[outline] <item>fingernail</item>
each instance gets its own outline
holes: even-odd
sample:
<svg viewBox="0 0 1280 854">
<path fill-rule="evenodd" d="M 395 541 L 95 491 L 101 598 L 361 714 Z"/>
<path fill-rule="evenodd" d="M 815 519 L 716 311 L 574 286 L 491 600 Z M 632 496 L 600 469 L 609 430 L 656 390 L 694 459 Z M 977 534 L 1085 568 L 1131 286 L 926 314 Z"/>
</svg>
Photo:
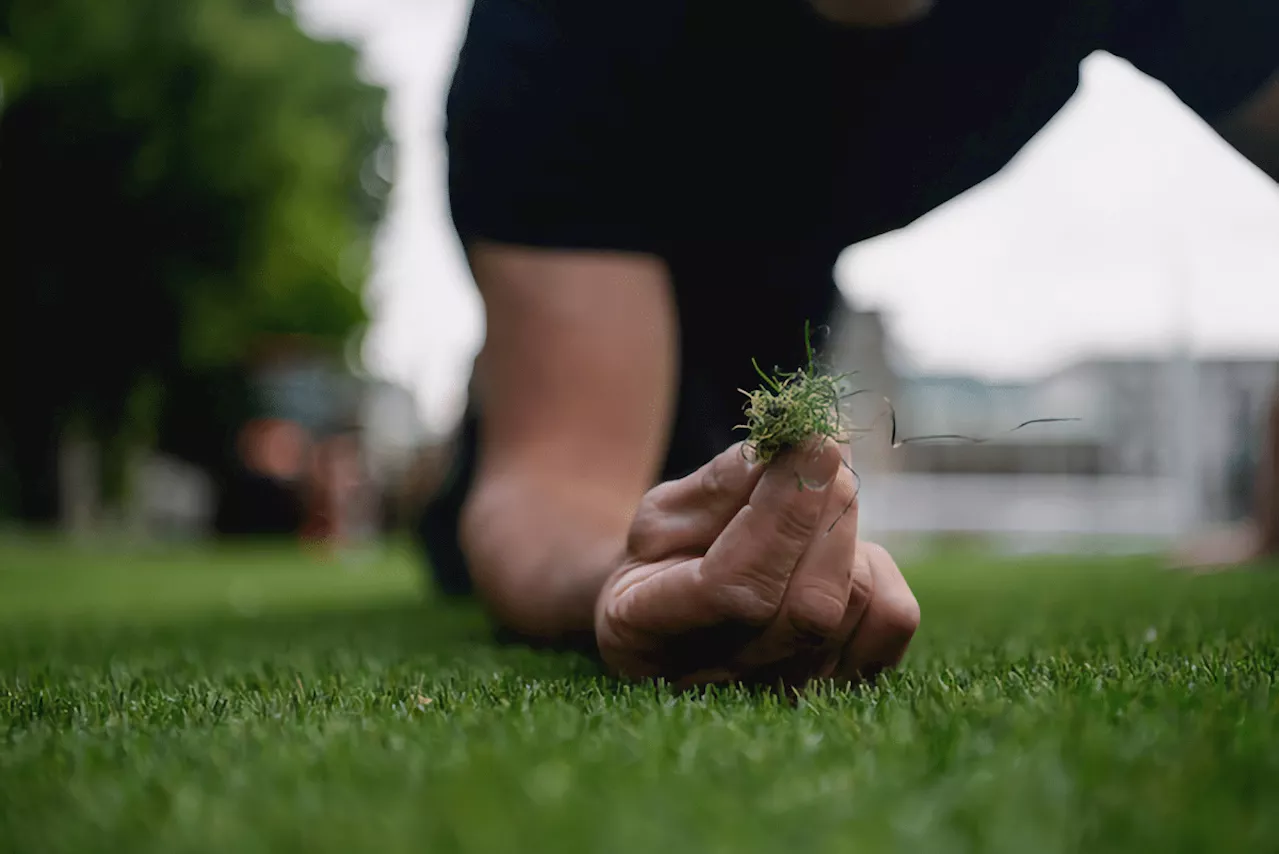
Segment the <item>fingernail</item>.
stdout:
<svg viewBox="0 0 1280 854">
<path fill-rule="evenodd" d="M 797 451 L 796 473 L 802 482 L 811 489 L 817 490 L 825 488 L 834 480 L 839 468 L 840 460 L 839 455 L 825 440 L 824 443 Z"/>
</svg>

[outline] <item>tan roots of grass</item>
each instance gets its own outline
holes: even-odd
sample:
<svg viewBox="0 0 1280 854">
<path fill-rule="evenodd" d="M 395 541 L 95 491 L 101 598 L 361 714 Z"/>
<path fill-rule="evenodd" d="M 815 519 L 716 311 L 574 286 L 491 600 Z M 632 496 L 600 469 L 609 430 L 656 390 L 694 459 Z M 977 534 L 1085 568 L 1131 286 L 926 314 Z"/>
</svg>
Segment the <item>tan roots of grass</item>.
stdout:
<svg viewBox="0 0 1280 854">
<path fill-rule="evenodd" d="M 846 375 L 831 376 L 816 371 L 808 323 L 805 324 L 805 340 L 808 363 L 805 368 L 791 372 L 776 372 L 771 376 L 764 372 L 753 358 L 752 363 L 765 384 L 752 391 L 740 390 L 748 399 L 745 409 L 747 423 L 737 427 L 748 432 L 745 445 L 762 464 L 767 464 L 780 454 L 826 438 L 844 443 L 839 407 L 841 397 L 840 384 Z"/>
</svg>

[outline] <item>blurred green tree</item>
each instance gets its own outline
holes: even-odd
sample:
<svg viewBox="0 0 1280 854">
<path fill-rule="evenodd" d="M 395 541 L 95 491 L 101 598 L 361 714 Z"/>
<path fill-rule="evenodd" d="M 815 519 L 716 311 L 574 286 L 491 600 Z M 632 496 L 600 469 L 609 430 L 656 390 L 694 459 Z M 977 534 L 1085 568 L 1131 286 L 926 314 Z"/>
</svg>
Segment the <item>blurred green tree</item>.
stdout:
<svg viewBox="0 0 1280 854">
<path fill-rule="evenodd" d="M 119 500 L 128 449 L 156 444 L 168 408 L 180 400 L 189 415 L 193 387 L 238 388 L 226 379 L 242 369 L 253 344 L 263 334 L 302 334 L 340 350 L 363 326 L 362 292 L 372 239 L 389 187 L 384 89 L 363 80 L 351 45 L 316 40 L 303 33 L 286 7 L 253 0 L 0 0 L 0 370 L 0 439 L 9 449 L 13 503 L 20 518 L 48 521 L 55 515 L 57 438 L 72 428 L 84 431 L 104 447 L 104 491 Z M 213 398 L 207 418 L 214 433 L 220 416 Z"/>
</svg>

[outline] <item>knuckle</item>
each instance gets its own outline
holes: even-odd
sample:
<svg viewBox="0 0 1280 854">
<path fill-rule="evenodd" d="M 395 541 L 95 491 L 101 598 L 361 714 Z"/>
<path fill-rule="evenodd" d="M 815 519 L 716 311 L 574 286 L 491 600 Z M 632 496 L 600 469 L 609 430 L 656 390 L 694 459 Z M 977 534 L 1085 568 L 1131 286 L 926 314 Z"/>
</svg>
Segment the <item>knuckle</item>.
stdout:
<svg viewBox="0 0 1280 854">
<path fill-rule="evenodd" d="M 799 550 L 803 548 L 812 537 L 816 527 L 817 513 L 813 502 L 805 499 L 811 497 L 803 493 L 797 493 L 797 500 L 787 501 L 774 516 L 773 532 L 783 546 Z"/>
<path fill-rule="evenodd" d="M 710 499 L 714 499 L 724 495 L 728 492 L 728 485 L 722 457 L 717 457 L 704 466 L 699 476 L 699 487 L 702 494 Z"/>
<path fill-rule="evenodd" d="M 634 610 L 630 605 L 629 597 L 622 595 L 612 595 L 603 610 L 601 625 L 597 628 L 603 628 L 608 640 L 618 649 L 631 649 L 638 645 L 636 641 L 642 634 L 642 627 L 636 623 Z"/>
<path fill-rule="evenodd" d="M 668 510 L 673 501 L 673 496 L 678 494 L 678 483 L 669 481 L 657 484 L 647 491 L 642 498 L 637 508 L 636 516 L 662 513 Z"/>
<path fill-rule="evenodd" d="M 846 609 L 846 603 L 824 591 L 813 589 L 809 589 L 796 596 L 795 601 L 788 606 L 786 618 L 790 626 L 798 636 L 825 640 L 834 636 L 839 632 Z"/>
<path fill-rule="evenodd" d="M 660 539 L 661 523 L 657 518 L 651 515 L 637 515 L 629 529 L 626 548 L 628 553 L 639 558 L 647 558 L 652 552 L 656 541 Z"/>
<path fill-rule="evenodd" d="M 749 574 L 718 587 L 714 594 L 718 613 L 726 619 L 751 625 L 765 625 L 774 619 L 780 606 L 781 592 L 777 583 L 771 579 Z"/>
<path fill-rule="evenodd" d="M 898 642 L 904 649 L 918 629 L 922 617 L 917 599 L 896 569 L 896 564 L 890 554 L 879 543 L 861 542 L 858 546 L 865 551 L 868 567 L 876 565 L 892 570 L 892 575 L 881 574 L 892 580 L 884 591 L 875 591 L 881 594 L 875 605 L 880 613 L 880 621 L 887 640 Z"/>
<path fill-rule="evenodd" d="M 596 626 L 598 637 L 602 647 L 607 644 L 611 648 L 624 646 L 620 641 L 620 635 L 630 630 L 630 624 L 628 610 L 623 602 L 623 597 L 618 596 L 615 592 L 610 592 L 602 607 L 598 608 Z"/>
<path fill-rule="evenodd" d="M 851 505 L 850 510 L 857 510 L 858 486 L 857 479 L 849 469 L 842 468 L 831 487 L 832 503 L 838 502 L 838 507 L 843 508 L 847 505 Z"/>
<path fill-rule="evenodd" d="M 884 631 L 887 638 L 904 646 L 913 638 L 919 626 L 921 617 L 919 605 L 914 595 L 908 591 L 904 590 L 885 603 L 883 618 Z"/>
<path fill-rule="evenodd" d="M 857 547 L 869 565 L 874 564 L 897 566 L 892 557 L 884 547 L 877 543 L 865 540 L 859 540 Z"/>
<path fill-rule="evenodd" d="M 854 560 L 848 603 L 849 608 L 862 612 L 871 601 L 874 594 L 874 576 L 869 563 L 866 559 L 861 557 Z"/>
<path fill-rule="evenodd" d="M 643 558 L 653 558 L 661 552 L 668 528 L 665 511 L 663 509 L 665 497 L 662 485 L 645 494 L 638 505 L 628 530 L 626 546 L 628 553 Z"/>
</svg>

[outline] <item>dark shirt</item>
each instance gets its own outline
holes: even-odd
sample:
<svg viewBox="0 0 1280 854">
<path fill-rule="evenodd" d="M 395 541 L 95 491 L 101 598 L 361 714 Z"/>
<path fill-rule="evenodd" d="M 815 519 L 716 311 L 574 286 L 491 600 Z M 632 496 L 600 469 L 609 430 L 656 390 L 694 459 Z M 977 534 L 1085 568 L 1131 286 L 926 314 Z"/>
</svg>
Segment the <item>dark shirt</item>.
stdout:
<svg viewBox="0 0 1280 854">
<path fill-rule="evenodd" d="M 737 389 L 755 385 L 750 358 L 789 369 L 803 364 L 802 324 L 823 322 L 837 298 L 831 271 L 845 246 L 907 225 L 999 171 L 1054 116 L 1077 89 L 1080 61 L 1097 50 L 1112 52 L 1163 82 L 1200 116 L 1213 121 L 1257 91 L 1276 69 L 1277 3 L 1260 0 L 943 0 L 919 22 L 880 29 L 842 27 L 822 19 L 802 0 L 476 0 L 446 105 L 450 204 L 459 236 L 542 247 L 628 250 L 659 254 L 670 266 L 679 315 L 681 363 L 677 420 L 665 477 L 695 469 L 734 440 L 743 400 Z"/>
</svg>

